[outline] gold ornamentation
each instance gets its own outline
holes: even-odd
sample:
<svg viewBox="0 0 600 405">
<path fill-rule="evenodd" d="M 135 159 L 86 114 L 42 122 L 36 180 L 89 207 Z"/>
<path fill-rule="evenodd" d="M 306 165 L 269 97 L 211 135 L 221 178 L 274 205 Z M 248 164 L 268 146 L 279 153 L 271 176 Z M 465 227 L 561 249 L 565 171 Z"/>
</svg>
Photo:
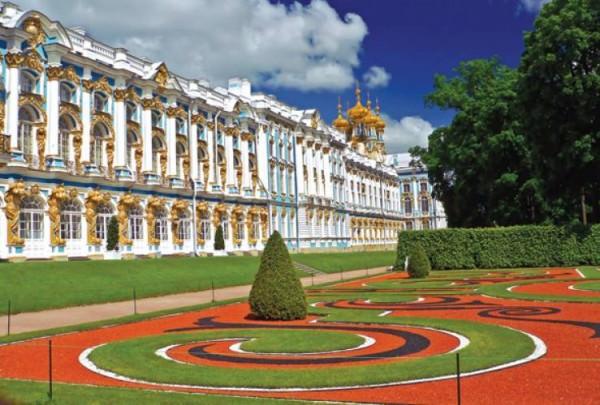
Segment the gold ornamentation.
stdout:
<svg viewBox="0 0 600 405">
<path fill-rule="evenodd" d="M 119 235 L 119 245 L 122 246 L 132 245 L 132 240 L 128 238 L 129 216 L 129 209 L 135 206 L 139 205 L 140 201 L 139 197 L 135 196 L 130 193 L 126 193 L 120 199 L 117 207 L 118 211 Z"/>
<path fill-rule="evenodd" d="M 158 69 L 153 79 L 159 86 L 165 88 L 169 79 L 169 73 L 167 68 L 165 64 L 161 64 Z"/>
<path fill-rule="evenodd" d="M 26 197 L 39 194 L 39 187 L 35 185 L 27 189 L 23 181 L 19 180 L 11 184 L 5 194 L 5 213 L 7 221 L 7 244 L 10 246 L 24 246 L 24 240 L 19 237 L 19 218 L 22 200 Z"/>
<path fill-rule="evenodd" d="M 215 228 L 221 224 L 223 215 L 227 212 L 226 207 L 223 203 L 218 203 L 213 209 L 213 224 Z"/>
<path fill-rule="evenodd" d="M 49 66 L 46 70 L 46 74 L 49 81 L 53 81 L 60 80 L 62 76 L 63 72 L 62 67 L 60 66 Z"/>
<path fill-rule="evenodd" d="M 225 128 L 225 134 L 229 136 L 235 136 L 239 135 L 240 131 L 238 127 L 232 126 Z"/>
<path fill-rule="evenodd" d="M 191 123 L 193 124 L 200 125 L 204 125 L 206 124 L 206 120 L 204 116 L 205 115 L 198 113 L 200 114 L 196 114 L 192 115 L 191 119 Z"/>
<path fill-rule="evenodd" d="M 156 236 L 155 232 L 156 216 L 159 210 L 164 209 L 165 204 L 165 200 L 161 198 L 155 197 L 150 197 L 147 202 L 146 209 L 146 215 L 148 231 L 148 243 L 151 245 L 160 245 L 160 240 Z"/>
<path fill-rule="evenodd" d="M 62 79 L 75 83 L 79 84 L 81 81 L 80 77 L 77 74 L 73 66 L 68 66 L 62 70 Z"/>
<path fill-rule="evenodd" d="M 87 225 L 87 241 L 89 245 L 100 245 L 103 241 L 96 237 L 97 209 L 100 204 L 109 204 L 112 196 L 108 193 L 102 193 L 98 190 L 90 191 L 85 200 L 85 213 Z"/>
<path fill-rule="evenodd" d="M 182 157 L 183 175 L 184 173 L 184 181 L 186 185 L 188 184 L 190 176 L 190 159 L 188 154 L 187 154 Z"/>
<path fill-rule="evenodd" d="M 76 122 L 78 126 L 78 128 L 82 128 L 82 124 L 80 116 L 80 110 L 78 105 L 71 103 L 62 101 L 60 105 L 59 112 L 59 116 L 66 113 L 71 115 L 72 117 Z"/>
<path fill-rule="evenodd" d="M 189 206 L 189 202 L 182 200 L 176 200 L 173 204 L 171 210 L 171 217 L 172 233 L 173 243 L 177 245 L 181 245 L 185 242 L 178 237 L 180 224 L 180 218 L 183 217 Z"/>
<path fill-rule="evenodd" d="M 124 102 L 127 97 L 127 89 L 115 89 L 113 95 L 116 102 Z"/>
<path fill-rule="evenodd" d="M 176 117 L 184 119 L 187 118 L 187 114 L 185 110 L 180 106 L 176 106 L 178 107 L 169 107 L 166 109 L 166 113 L 168 117 L 172 118 Z"/>
<path fill-rule="evenodd" d="M 244 141 L 253 141 L 254 139 L 254 135 L 250 132 L 242 132 L 241 135 L 241 140 Z"/>
<path fill-rule="evenodd" d="M 23 62 L 25 58 L 25 56 L 21 53 L 14 53 L 10 52 L 5 55 L 5 57 L 6 63 L 9 68 L 16 68 L 20 67 Z"/>
<path fill-rule="evenodd" d="M 103 76 L 96 81 L 88 80 L 82 80 L 83 86 L 88 92 L 97 91 L 101 91 L 107 94 L 112 94 L 113 90 L 109 83 L 107 77 Z"/>
<path fill-rule="evenodd" d="M 29 104 L 35 106 L 42 116 L 42 121 L 46 122 L 46 114 L 44 108 L 44 99 L 41 95 L 32 93 L 22 93 L 19 97 L 19 106 L 21 106 Z"/>
<path fill-rule="evenodd" d="M 319 124 L 319 116 L 317 112 L 316 112 L 312 115 L 311 120 L 311 126 L 313 129 L 317 129 Z"/>
<path fill-rule="evenodd" d="M 108 166 L 107 177 L 111 179 L 113 178 L 114 174 L 114 169 L 113 171 L 114 165 L 114 140 L 110 137 L 106 142 L 106 146 L 107 160 Z"/>
<path fill-rule="evenodd" d="M 163 148 L 160 152 L 160 159 L 161 175 L 163 179 L 163 181 L 166 181 L 167 175 L 167 150 Z"/>
<path fill-rule="evenodd" d="M 134 155 L 136 166 L 136 173 L 138 181 L 142 181 L 142 166 L 143 150 L 143 146 L 141 142 L 139 142 L 134 145 L 135 149 Z"/>
<path fill-rule="evenodd" d="M 114 97 L 116 101 L 121 101 L 130 100 L 138 103 L 140 102 L 140 98 L 135 91 L 133 87 L 128 87 L 130 88 L 122 89 L 115 89 L 114 92 Z"/>
<path fill-rule="evenodd" d="M 205 190 L 208 190 L 208 181 L 210 164 L 208 158 L 203 160 L 203 168 L 204 180 Z"/>
<path fill-rule="evenodd" d="M 108 130 L 109 134 L 107 135 L 111 138 L 113 138 L 113 129 L 112 118 L 110 114 L 98 111 L 93 114 L 90 128 L 93 130 L 96 125 L 96 124 L 101 123 L 105 125 Z"/>
<path fill-rule="evenodd" d="M 31 48 L 35 48 L 41 44 L 45 41 L 45 34 L 43 30 L 40 18 L 36 15 L 32 15 L 26 19 L 23 23 L 23 29 L 29 36 L 27 42 Z"/>
<path fill-rule="evenodd" d="M 81 154 L 82 136 L 81 131 L 74 131 L 72 132 L 73 138 L 72 137 L 73 143 L 75 157 L 76 171 L 77 174 L 81 174 L 82 163 L 81 160 Z"/>
<path fill-rule="evenodd" d="M 62 184 L 55 187 L 52 191 L 48 199 L 48 214 L 50 221 L 50 240 L 51 246 L 64 246 L 65 242 L 60 236 L 60 216 L 62 205 L 67 201 L 77 198 L 77 189 L 71 189 L 68 191 Z"/>
<path fill-rule="evenodd" d="M 38 168 L 42 171 L 45 167 L 45 153 L 46 133 L 46 129 L 43 127 L 38 127 L 36 133 L 36 137 L 38 152 L 39 164 Z"/>
<path fill-rule="evenodd" d="M 207 126 L 211 131 L 215 129 L 215 126 L 213 122 L 211 121 L 206 124 Z"/>
<path fill-rule="evenodd" d="M 0 102 L 0 132 L 3 132 L 4 128 L 5 120 L 5 103 L 1 101 Z M 3 140 L 0 139 L 0 151 L 5 151 L 4 149 Z"/>
<path fill-rule="evenodd" d="M 238 224 L 243 221 L 244 211 L 242 207 L 237 204 L 232 210 L 231 221 L 232 233 L 232 237 L 234 245 L 240 245 L 242 241 L 240 233 L 239 234 Z"/>
<path fill-rule="evenodd" d="M 263 208 L 260 213 L 261 225 L 261 233 L 263 245 L 267 241 L 269 236 L 268 233 L 268 212 L 266 208 Z"/>
<path fill-rule="evenodd" d="M 153 109 L 161 111 L 164 111 L 164 106 L 159 97 L 156 97 L 152 98 L 145 98 L 141 100 L 143 108 L 144 109 Z"/>
</svg>

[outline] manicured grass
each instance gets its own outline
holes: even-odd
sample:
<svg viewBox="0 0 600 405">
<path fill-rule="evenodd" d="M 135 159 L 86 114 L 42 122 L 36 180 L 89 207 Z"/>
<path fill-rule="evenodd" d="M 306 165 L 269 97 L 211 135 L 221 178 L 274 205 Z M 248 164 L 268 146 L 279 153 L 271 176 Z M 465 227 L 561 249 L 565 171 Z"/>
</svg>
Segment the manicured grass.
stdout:
<svg viewBox="0 0 600 405">
<path fill-rule="evenodd" d="M 306 254 L 296 254 L 292 255 L 292 259 L 296 262 L 304 264 L 326 273 L 333 273 L 343 271 L 389 266 L 393 265 L 397 254 L 393 251 L 378 251 L 376 252 L 358 252 L 336 253 Z"/>
<path fill-rule="evenodd" d="M 254 369 L 211 366 L 195 364 L 181 364 L 155 356 L 156 350 L 169 345 L 193 343 L 205 340 L 231 338 L 262 338 L 271 334 L 279 334 L 280 330 L 251 329 L 231 330 L 206 331 L 153 336 L 110 343 L 97 348 L 91 353 L 90 358 L 98 367 L 126 376 L 148 381 L 165 383 L 223 387 L 249 387 L 272 388 L 299 387 L 329 387 L 385 383 L 452 374 L 455 370 L 455 355 L 450 353 L 423 358 L 409 357 L 402 361 L 364 365 L 320 367 L 278 368 L 264 368 L 258 372 Z M 481 369 L 523 358 L 535 349 L 532 340 L 521 332 L 499 326 L 468 321 L 426 318 L 396 317 L 382 318 L 377 316 L 381 311 L 340 310 L 325 308 L 318 311 L 328 315 L 326 321 L 341 322 L 379 323 L 423 326 L 453 331 L 467 337 L 471 343 L 461 350 L 461 369 L 465 372 Z M 294 339 L 288 339 L 289 347 L 294 345 Z"/>
<path fill-rule="evenodd" d="M 308 403 L 300 401 L 288 401 L 264 398 L 249 398 L 195 394 L 176 393 L 119 388 L 112 388 L 65 384 L 57 383 L 53 385 L 53 400 L 49 402 L 47 394 L 49 386 L 45 383 L 9 380 L 0 380 L 0 404 L 10 404 L 14 402 L 20 404 L 48 404 L 65 405 L 98 404 L 198 404 L 226 405 L 235 404 L 243 405 L 250 404 L 276 404 L 280 403 L 291 404 Z"/>
<path fill-rule="evenodd" d="M 364 343 L 364 339 L 352 333 L 314 330 L 281 330 L 279 331 L 272 331 L 258 339 L 254 339 L 243 343 L 240 347 L 244 350 L 259 353 L 312 353 L 347 349 L 359 346 Z"/>
<path fill-rule="evenodd" d="M 20 263 L 0 263 L 0 314 L 6 314 L 9 299 L 12 313 L 39 311 L 46 309 L 67 307 L 128 300 L 132 299 L 134 287 L 137 298 L 140 298 L 211 289 L 214 282 L 214 288 L 251 284 L 259 265 L 260 258 L 248 256 L 238 257 L 207 257 L 195 258 L 189 257 L 119 261 L 30 262 Z M 321 270 L 335 271 L 332 266 L 339 271 L 379 266 L 379 262 L 372 260 L 377 254 L 371 253 L 304 254 L 292 255 L 294 260 L 308 264 Z M 329 265 L 329 261 L 334 261 L 334 265 Z M 386 252 L 387 256 L 393 252 Z"/>
<path fill-rule="evenodd" d="M 590 291 L 596 291 L 600 292 L 600 282 L 596 281 L 597 282 L 588 282 L 580 283 L 576 284 L 577 289 L 581 290 Z"/>
<path fill-rule="evenodd" d="M 560 302 L 571 302 L 575 303 L 579 302 L 584 303 L 600 303 L 600 297 L 588 296 L 565 295 L 551 294 L 536 294 L 514 291 L 508 291 L 508 287 L 532 284 L 537 284 L 569 281 L 569 279 L 563 279 L 561 280 L 549 280 L 551 281 L 542 280 L 519 282 L 500 283 L 491 285 L 482 286 L 477 289 L 477 293 L 494 297 L 501 298 L 517 299 L 537 301 Z M 580 279 L 570 279 L 573 280 L 582 280 Z"/>
</svg>

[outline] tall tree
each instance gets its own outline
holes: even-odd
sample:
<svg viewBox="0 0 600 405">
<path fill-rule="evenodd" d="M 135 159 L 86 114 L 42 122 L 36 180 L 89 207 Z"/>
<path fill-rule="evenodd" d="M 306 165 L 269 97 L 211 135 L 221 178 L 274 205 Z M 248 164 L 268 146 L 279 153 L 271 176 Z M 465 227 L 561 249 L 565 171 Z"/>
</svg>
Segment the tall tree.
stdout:
<svg viewBox="0 0 600 405">
<path fill-rule="evenodd" d="M 539 181 L 532 176 L 530 149 L 522 132 L 515 111 L 517 95 L 516 89 L 519 73 L 503 65 L 496 59 L 464 61 L 455 70 L 457 76 L 450 78 L 440 75 L 435 76 L 434 91 L 425 98 L 428 105 L 456 111 L 455 117 L 449 126 L 437 129 L 430 135 L 428 148 L 412 148 L 411 153 L 426 164 L 435 194 L 444 204 L 450 226 L 472 227 L 540 222 L 544 220 L 542 200 L 539 194 Z"/>
<path fill-rule="evenodd" d="M 543 179 L 540 184 L 551 208 L 553 219 L 558 222 L 568 222 L 582 218 L 582 202 L 586 201 L 587 218 L 591 222 L 600 222 L 600 0 L 554 0 L 544 6 L 535 23 L 535 29 L 525 36 L 525 50 L 520 65 L 519 98 L 522 125 L 532 146 L 532 155 L 538 172 Z"/>
</svg>

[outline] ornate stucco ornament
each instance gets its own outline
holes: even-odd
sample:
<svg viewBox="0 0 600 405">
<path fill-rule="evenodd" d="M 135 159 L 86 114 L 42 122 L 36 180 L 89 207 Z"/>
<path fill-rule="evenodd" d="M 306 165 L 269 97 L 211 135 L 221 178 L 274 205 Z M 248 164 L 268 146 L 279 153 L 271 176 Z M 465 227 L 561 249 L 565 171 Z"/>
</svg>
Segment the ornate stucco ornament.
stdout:
<svg viewBox="0 0 600 405">
<path fill-rule="evenodd" d="M 177 245 L 181 245 L 185 242 L 178 237 L 179 231 L 181 225 L 179 220 L 184 214 L 187 210 L 189 206 L 188 202 L 184 200 L 176 200 L 173 204 L 171 208 L 171 217 L 172 233 L 173 243 Z"/>
<path fill-rule="evenodd" d="M 45 167 L 45 156 L 46 134 L 45 123 L 42 123 L 40 127 L 36 130 L 36 139 L 38 151 L 38 155 L 39 163 L 38 168 L 42 171 Z"/>
<path fill-rule="evenodd" d="M 96 81 L 88 80 L 84 80 L 82 81 L 84 89 L 89 92 L 96 91 L 101 91 L 107 94 L 112 95 L 113 90 L 109 83 L 107 77 L 103 76 Z"/>
<path fill-rule="evenodd" d="M 113 94 L 115 101 L 121 102 L 120 101 L 130 100 L 139 103 L 141 100 L 137 93 L 136 92 L 133 87 L 128 87 L 130 88 L 120 89 L 115 89 L 113 93 Z"/>
<path fill-rule="evenodd" d="M 98 190 L 91 190 L 88 194 L 85 200 L 85 214 L 87 225 L 87 241 L 89 245 L 100 245 L 103 241 L 96 237 L 97 209 L 100 204 L 109 204 L 111 200 L 111 195 L 108 193 L 103 193 Z"/>
<path fill-rule="evenodd" d="M 226 206 L 222 203 L 218 203 L 213 209 L 213 223 L 215 227 L 215 228 L 221 224 L 223 216 L 227 211 Z"/>
<path fill-rule="evenodd" d="M 158 212 L 165 209 L 166 201 L 165 199 L 152 196 L 147 200 L 146 209 L 146 216 L 148 232 L 148 243 L 151 245 L 160 245 L 160 240 L 156 236 L 155 230 L 156 220 L 156 216 Z"/>
<path fill-rule="evenodd" d="M 68 191 L 62 184 L 55 187 L 52 191 L 48 199 L 48 214 L 50 221 L 50 240 L 51 246 L 62 246 L 66 243 L 60 236 L 60 216 L 62 205 L 67 201 L 72 200 L 77 198 L 78 194 L 77 190 L 73 188 Z"/>
<path fill-rule="evenodd" d="M 24 246 L 24 240 L 19 235 L 19 219 L 22 200 L 27 197 L 39 195 L 39 187 L 35 184 L 28 189 L 22 180 L 18 180 L 10 185 L 4 196 L 5 204 L 5 209 L 4 207 L 7 223 L 7 242 L 8 246 Z"/>
<path fill-rule="evenodd" d="M 209 212 L 209 207 L 207 202 L 201 202 L 196 207 L 196 213 L 198 218 L 202 218 L 206 215 L 210 215 Z M 202 225 L 201 221 L 197 221 L 196 237 L 199 245 L 204 246 L 206 241 L 203 236 L 202 229 Z"/>
<path fill-rule="evenodd" d="M 178 107 L 169 107 L 166 109 L 166 113 L 168 117 L 173 118 L 175 117 L 184 119 L 187 118 L 187 112 L 180 106 L 176 106 Z"/>
<path fill-rule="evenodd" d="M 23 54 L 19 52 L 8 52 L 5 56 L 6 63 L 9 68 L 16 68 L 20 67 L 24 60 L 24 54 Z"/>
<path fill-rule="evenodd" d="M 119 245 L 122 246 L 132 245 L 132 240 L 128 238 L 129 217 L 129 211 L 132 207 L 140 205 L 140 198 L 130 193 L 126 193 L 120 199 L 117 207 L 118 211 L 119 235 Z"/>
<path fill-rule="evenodd" d="M 232 233 L 232 237 L 234 245 L 240 245 L 242 241 L 241 240 L 241 236 L 238 227 L 239 222 L 243 223 L 244 219 L 244 209 L 240 205 L 236 205 L 232 210 L 231 221 Z"/>
<path fill-rule="evenodd" d="M 144 109 L 149 110 L 147 109 L 152 109 L 162 111 L 164 111 L 164 106 L 159 97 L 156 97 L 152 98 L 145 98 L 141 100 L 143 108 Z"/>
<path fill-rule="evenodd" d="M 40 44 L 44 43 L 46 37 L 42 27 L 42 24 L 39 16 L 33 15 L 26 19 L 23 23 L 23 30 L 27 33 L 29 37 L 27 41 L 29 46 L 32 48 L 36 48 Z"/>
<path fill-rule="evenodd" d="M 154 76 L 153 80 L 157 83 L 160 88 L 165 88 L 168 82 L 169 78 L 169 73 L 167 68 L 165 64 L 161 64 L 157 70 L 156 74 Z"/>
<path fill-rule="evenodd" d="M 203 114 L 193 114 L 191 118 L 191 122 L 192 124 L 201 125 L 205 125 L 206 123 L 206 119 Z"/>
</svg>

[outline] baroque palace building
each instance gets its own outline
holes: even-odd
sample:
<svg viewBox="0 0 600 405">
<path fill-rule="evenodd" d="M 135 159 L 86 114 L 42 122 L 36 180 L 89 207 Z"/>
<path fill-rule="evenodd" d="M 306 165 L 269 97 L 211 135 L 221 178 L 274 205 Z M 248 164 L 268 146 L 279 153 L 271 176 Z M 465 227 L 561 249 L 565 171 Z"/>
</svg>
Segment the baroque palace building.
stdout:
<svg viewBox="0 0 600 405">
<path fill-rule="evenodd" d="M 386 124 L 369 102 L 363 106 L 359 87 L 356 91 L 356 105 L 348 110 L 346 119 L 341 112 L 331 127 L 322 121 L 317 110 L 298 110 L 267 95 L 252 92 L 248 79 L 230 79 L 227 89 L 210 87 L 206 81 L 184 78 L 170 71 L 165 63 L 148 61 L 94 40 L 81 29 L 68 29 L 37 11 L 23 11 L 10 2 L 2 2 L 0 14 L 1 85 L 0 90 L 0 204 L 0 259 L 18 260 L 40 258 L 104 258 L 109 220 L 115 215 L 118 221 L 120 251 L 125 257 L 199 253 L 212 254 L 215 228 L 222 224 L 228 253 L 259 252 L 273 229 L 280 232 L 291 249 L 363 249 L 393 245 L 403 224 L 400 176 L 394 166 L 385 163 L 383 136 Z"/>
</svg>

